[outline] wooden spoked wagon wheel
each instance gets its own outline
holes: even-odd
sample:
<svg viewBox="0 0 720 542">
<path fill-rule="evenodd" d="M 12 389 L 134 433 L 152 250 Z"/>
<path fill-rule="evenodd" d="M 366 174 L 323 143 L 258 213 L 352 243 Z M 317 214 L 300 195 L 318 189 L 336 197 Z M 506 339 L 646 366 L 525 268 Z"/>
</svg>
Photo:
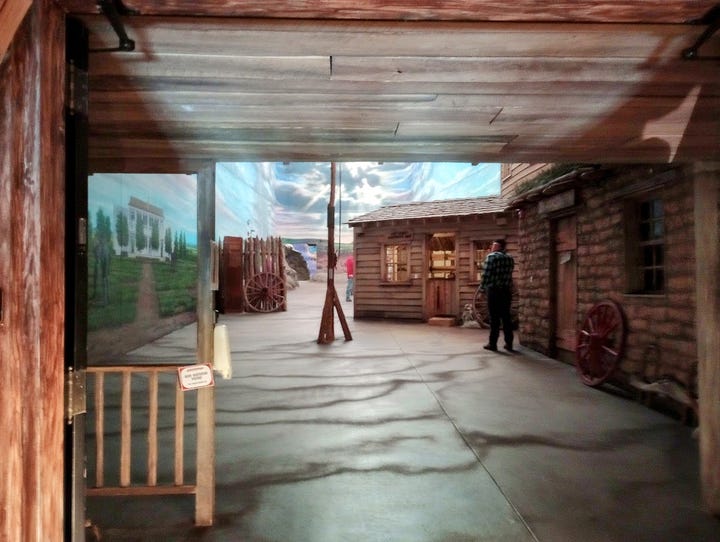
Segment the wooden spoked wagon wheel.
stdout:
<svg viewBox="0 0 720 542">
<path fill-rule="evenodd" d="M 472 305 L 473 314 L 474 318 L 482 328 L 490 328 L 490 319 L 487 301 L 487 295 L 478 287 L 475 292 Z M 513 286 L 512 290 L 511 313 L 514 329 L 518 329 L 519 313 L 519 294 L 517 289 Z"/>
<path fill-rule="evenodd" d="M 478 287 L 474 295 L 472 307 L 474 319 L 482 328 L 490 328 L 490 321 L 487 303 L 487 297 L 483 291 Z"/>
<path fill-rule="evenodd" d="M 598 386 L 607 381 L 613 374 L 617 368 L 624 352 L 626 337 L 626 325 L 623 313 L 619 305 L 613 301 L 605 300 L 594 305 L 587 314 L 579 331 L 576 353 L 576 366 L 580 377 L 583 383 L 589 386 Z"/>
<path fill-rule="evenodd" d="M 257 312 L 272 312 L 276 311 L 282 307 L 285 301 L 285 286 L 284 282 L 278 275 L 268 272 L 262 272 L 254 275 L 248 281 L 245 287 L 245 295 L 248 306 L 253 310 Z"/>
</svg>

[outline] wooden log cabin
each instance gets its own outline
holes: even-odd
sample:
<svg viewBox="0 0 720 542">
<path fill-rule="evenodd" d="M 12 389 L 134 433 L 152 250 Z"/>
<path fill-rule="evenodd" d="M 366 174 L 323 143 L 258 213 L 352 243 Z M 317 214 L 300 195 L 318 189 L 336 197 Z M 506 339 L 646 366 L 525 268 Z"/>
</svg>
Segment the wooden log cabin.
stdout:
<svg viewBox="0 0 720 542">
<path fill-rule="evenodd" d="M 482 275 L 482 263 L 494 238 L 506 238 L 509 253 L 514 253 L 518 246 L 516 213 L 507 209 L 507 201 L 497 196 L 414 203 L 387 206 L 347 221 L 353 229 L 353 243 L 356 264 L 354 310 L 354 318 L 386 318 L 430 321 L 434 319 L 460 320 L 465 305 L 471 304 Z"/>
</svg>

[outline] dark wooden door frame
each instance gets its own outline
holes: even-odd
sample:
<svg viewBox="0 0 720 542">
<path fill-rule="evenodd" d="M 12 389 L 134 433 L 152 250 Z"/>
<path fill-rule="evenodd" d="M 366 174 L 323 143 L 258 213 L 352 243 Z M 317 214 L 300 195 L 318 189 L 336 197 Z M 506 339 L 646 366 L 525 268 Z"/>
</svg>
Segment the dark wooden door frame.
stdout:
<svg viewBox="0 0 720 542">
<path fill-rule="evenodd" d="M 85 391 L 84 380 L 87 361 L 87 288 L 88 238 L 88 35 L 87 28 L 78 20 L 69 17 L 66 22 L 66 55 L 65 152 L 66 156 L 65 273 L 65 358 L 66 387 L 65 474 L 64 505 L 65 510 L 64 523 L 65 539 L 71 541 L 81 541 L 85 539 L 85 433 L 86 417 L 82 407 Z M 75 396 L 79 401 L 68 399 Z"/>
</svg>

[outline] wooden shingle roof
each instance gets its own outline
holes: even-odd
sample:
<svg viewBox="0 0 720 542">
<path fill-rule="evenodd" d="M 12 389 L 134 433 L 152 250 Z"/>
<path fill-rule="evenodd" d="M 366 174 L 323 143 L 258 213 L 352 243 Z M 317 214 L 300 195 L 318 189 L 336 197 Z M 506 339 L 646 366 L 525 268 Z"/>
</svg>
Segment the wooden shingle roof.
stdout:
<svg viewBox="0 0 720 542">
<path fill-rule="evenodd" d="M 433 218 L 462 216 L 479 215 L 504 212 L 508 206 L 507 200 L 498 196 L 488 196 L 486 197 L 456 199 L 425 202 L 416 202 L 386 206 L 348 220 L 348 225 L 352 227 L 362 223 L 391 221 L 396 220 L 409 220 Z"/>
</svg>

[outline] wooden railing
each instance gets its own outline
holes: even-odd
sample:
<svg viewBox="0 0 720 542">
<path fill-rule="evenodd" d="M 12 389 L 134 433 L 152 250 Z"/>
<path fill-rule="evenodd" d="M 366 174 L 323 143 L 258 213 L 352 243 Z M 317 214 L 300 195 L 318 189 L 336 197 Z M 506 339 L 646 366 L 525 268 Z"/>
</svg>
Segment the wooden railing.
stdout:
<svg viewBox="0 0 720 542">
<path fill-rule="evenodd" d="M 181 391 L 177 383 L 177 365 L 157 366 L 88 366 L 88 423 L 87 442 L 89 478 L 87 496 L 104 496 L 197 494 L 197 482 L 185 483 L 186 445 L 190 454 L 197 454 L 197 420 L 203 418 L 197 414 L 197 391 Z M 169 441 L 172 434 L 172 469 L 169 465 L 167 448 L 160 435 Z M 133 470 L 142 471 L 142 455 L 145 455 L 145 476 L 133 475 Z M 145 440 L 133 439 L 134 434 L 145 432 Z M 186 433 L 194 433 L 195 442 L 187 442 Z M 186 405 L 186 397 L 192 398 L 196 409 Z M 200 472 L 194 478 L 201 479 Z M 162 442 L 163 453 L 159 453 Z"/>
</svg>

